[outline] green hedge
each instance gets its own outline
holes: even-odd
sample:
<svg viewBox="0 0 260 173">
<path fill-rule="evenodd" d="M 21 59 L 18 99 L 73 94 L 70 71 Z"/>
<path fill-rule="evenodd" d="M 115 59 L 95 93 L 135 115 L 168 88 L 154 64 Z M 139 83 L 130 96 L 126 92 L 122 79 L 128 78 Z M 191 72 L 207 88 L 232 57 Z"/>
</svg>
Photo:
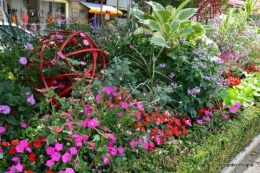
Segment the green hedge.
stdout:
<svg viewBox="0 0 260 173">
<path fill-rule="evenodd" d="M 243 111 L 239 116 L 239 120 L 235 121 L 230 121 L 231 125 L 229 127 L 226 131 L 222 131 L 213 135 L 209 136 L 206 140 L 202 141 L 199 145 L 194 146 L 191 153 L 183 158 L 180 164 L 176 167 L 177 173 L 193 173 L 198 172 L 213 173 L 220 172 L 221 168 L 220 164 L 226 164 L 230 162 L 246 145 L 249 141 L 259 134 L 260 130 L 260 109 L 256 107 L 250 107 Z"/>
</svg>

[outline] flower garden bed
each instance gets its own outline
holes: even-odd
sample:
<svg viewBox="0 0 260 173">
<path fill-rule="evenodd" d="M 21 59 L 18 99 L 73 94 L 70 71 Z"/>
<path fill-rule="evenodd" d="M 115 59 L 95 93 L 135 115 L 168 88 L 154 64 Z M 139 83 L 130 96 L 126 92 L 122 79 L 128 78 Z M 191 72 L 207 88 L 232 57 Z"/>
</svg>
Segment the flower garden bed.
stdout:
<svg viewBox="0 0 260 173">
<path fill-rule="evenodd" d="M 189 19 L 197 12 L 194 8 L 182 9 L 190 0 L 186 0 L 176 11 L 171 7 L 165 8 L 154 2 L 146 2 L 154 9 L 151 15 L 139 10 L 134 10 L 134 19 L 130 22 L 137 22 L 123 28 L 105 29 L 97 32 L 97 28 L 90 28 L 86 31 L 80 30 L 64 30 L 54 31 L 41 40 L 11 44 L 12 49 L 5 49 L 4 53 L 0 53 L 0 162 L 0 172 L 12 173 L 21 172 L 29 173 L 36 172 L 57 173 L 124 172 L 215 172 L 221 169 L 220 165 L 229 162 L 245 145 L 249 140 L 259 133 L 259 115 L 260 77 L 258 60 L 260 45 L 257 40 L 260 36 L 258 27 L 249 22 L 250 11 L 241 11 L 235 14 L 233 10 L 228 12 L 226 18 L 213 20 L 212 27 Z"/>
</svg>

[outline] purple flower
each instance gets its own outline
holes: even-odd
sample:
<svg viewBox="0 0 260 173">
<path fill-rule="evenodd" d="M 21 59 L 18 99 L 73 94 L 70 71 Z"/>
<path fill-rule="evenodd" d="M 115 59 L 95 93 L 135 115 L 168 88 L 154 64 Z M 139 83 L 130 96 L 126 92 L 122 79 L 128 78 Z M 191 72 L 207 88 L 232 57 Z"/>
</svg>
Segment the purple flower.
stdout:
<svg viewBox="0 0 260 173">
<path fill-rule="evenodd" d="M 202 120 L 198 119 L 197 118 L 196 123 L 201 125 L 203 122 Z"/>
<path fill-rule="evenodd" d="M 55 163 L 54 162 L 53 160 L 47 160 L 45 164 L 47 167 L 53 167 L 51 166 Z"/>
<path fill-rule="evenodd" d="M 33 50 L 34 48 L 32 44 L 28 43 L 26 45 L 26 50 Z"/>
<path fill-rule="evenodd" d="M 63 36 L 59 34 L 58 36 L 57 34 L 57 38 L 61 40 L 62 38 L 63 40 Z"/>
<path fill-rule="evenodd" d="M 191 127 L 192 125 L 190 120 L 187 120 L 183 123 L 186 125 Z"/>
<path fill-rule="evenodd" d="M 129 144 L 130 144 L 131 147 L 136 147 L 137 146 L 137 142 L 135 140 L 131 140 Z"/>
<path fill-rule="evenodd" d="M 208 110 L 204 110 L 204 114 L 207 116 L 212 115 L 212 112 Z"/>
<path fill-rule="evenodd" d="M 237 107 L 233 106 L 234 107 L 230 107 L 229 110 L 231 113 L 236 113 L 237 111 Z"/>
<path fill-rule="evenodd" d="M 117 149 L 113 147 L 107 147 L 107 150 L 111 156 L 113 156 L 117 155 Z"/>
<path fill-rule="evenodd" d="M 110 163 L 110 159 L 104 156 L 102 156 L 102 160 L 105 166 L 106 165 Z"/>
<path fill-rule="evenodd" d="M 116 141 L 117 138 L 116 137 L 114 134 L 111 134 L 109 137 L 111 140 Z"/>
<path fill-rule="evenodd" d="M 177 87 L 177 83 L 173 82 L 171 84 L 172 87 Z"/>
<path fill-rule="evenodd" d="M 63 147 L 63 144 L 57 143 L 55 145 L 55 149 L 58 151 L 62 151 Z"/>
<path fill-rule="evenodd" d="M 156 136 L 155 138 L 155 142 L 158 146 L 161 142 L 161 138 L 158 136 Z"/>
<path fill-rule="evenodd" d="M 126 102 L 121 102 L 121 105 L 122 109 L 127 109 L 128 107 L 128 103 Z"/>
<path fill-rule="evenodd" d="M 6 105 L 0 105 L 0 114 L 9 114 L 10 112 L 10 107 Z"/>
<path fill-rule="evenodd" d="M 123 112 L 119 112 L 118 115 L 118 117 L 123 117 L 124 115 L 124 113 Z"/>
<path fill-rule="evenodd" d="M 71 155 L 76 155 L 77 153 L 78 152 L 76 147 L 71 147 L 69 150 Z"/>
<path fill-rule="evenodd" d="M 90 120 L 87 120 L 87 126 L 90 128 L 96 128 L 94 127 L 99 126 L 99 124 L 97 118 L 94 118 Z"/>
<path fill-rule="evenodd" d="M 62 157 L 62 162 L 65 163 L 69 162 L 71 160 L 71 156 L 67 151 Z"/>
<path fill-rule="evenodd" d="M 20 124 L 20 127 L 25 129 L 27 126 L 27 124 L 23 122 Z"/>
<path fill-rule="evenodd" d="M 75 171 L 71 168 L 66 168 L 65 172 L 68 173 L 75 173 Z"/>
<path fill-rule="evenodd" d="M 5 127 L 1 126 L 0 127 L 0 134 L 5 132 Z"/>
<path fill-rule="evenodd" d="M 51 156 L 52 160 L 55 161 L 59 161 L 61 156 L 58 152 L 54 152 Z"/>
<path fill-rule="evenodd" d="M 167 66 L 163 63 L 161 64 L 160 65 L 161 68 L 163 68 Z"/>
<path fill-rule="evenodd" d="M 210 122 L 211 120 L 209 116 L 207 116 L 203 118 L 206 122 Z"/>
<path fill-rule="evenodd" d="M 175 77 L 175 73 L 171 72 L 169 76 L 170 78 L 174 78 Z"/>
<path fill-rule="evenodd" d="M 86 65 L 87 63 L 83 61 L 80 61 L 81 66 L 82 65 Z"/>
<path fill-rule="evenodd" d="M 30 95 L 27 99 L 27 102 L 32 105 L 36 104 L 35 103 L 35 101 L 33 95 L 34 94 Z"/>
<path fill-rule="evenodd" d="M 16 171 L 21 172 L 23 172 L 23 165 L 19 163 L 15 166 Z"/>
<path fill-rule="evenodd" d="M 55 148 L 51 147 L 49 147 L 46 149 L 46 153 L 49 155 L 53 155 L 55 152 Z"/>
<path fill-rule="evenodd" d="M 19 62 L 21 63 L 19 64 L 26 65 L 27 63 L 27 59 L 24 57 L 20 57 Z"/>
<path fill-rule="evenodd" d="M 57 59 L 52 59 L 51 62 L 52 65 L 55 65 L 57 61 L 55 60 Z"/>
<path fill-rule="evenodd" d="M 118 153 L 122 155 L 124 152 L 124 148 L 121 146 L 119 146 L 117 150 L 118 150 Z"/>
<path fill-rule="evenodd" d="M 61 51 L 58 51 L 57 54 L 60 58 L 65 59 L 65 57 Z"/>
</svg>

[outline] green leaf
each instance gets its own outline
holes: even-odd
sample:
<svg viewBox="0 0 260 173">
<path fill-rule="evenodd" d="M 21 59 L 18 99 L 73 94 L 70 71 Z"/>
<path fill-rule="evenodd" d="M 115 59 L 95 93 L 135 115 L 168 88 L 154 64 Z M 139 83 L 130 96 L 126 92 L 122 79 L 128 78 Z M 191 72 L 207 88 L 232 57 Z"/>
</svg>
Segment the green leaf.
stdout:
<svg viewBox="0 0 260 173">
<path fill-rule="evenodd" d="M 193 33 L 194 31 L 192 28 L 188 27 L 189 28 L 185 28 L 181 30 L 180 29 L 179 35 L 187 35 Z"/>
<path fill-rule="evenodd" d="M 177 20 L 173 21 L 170 25 L 172 32 L 176 32 L 179 28 L 180 24 L 180 20 Z"/>
<path fill-rule="evenodd" d="M 151 29 L 159 32 L 162 33 L 162 31 L 160 27 L 157 22 L 156 22 L 152 20 L 145 20 L 143 23 L 145 24 Z"/>
<path fill-rule="evenodd" d="M 93 141 L 100 141 L 100 135 L 96 134 L 98 135 L 95 135 Z"/>
<path fill-rule="evenodd" d="M 68 60 L 73 66 L 76 65 L 80 65 L 80 62 L 76 60 L 74 60 L 70 58 L 66 58 L 66 60 Z"/>
<path fill-rule="evenodd" d="M 137 9 L 133 9 L 133 12 L 134 16 L 140 20 L 139 22 L 141 22 L 147 19 L 144 15 L 145 13 L 142 11 Z"/>
<path fill-rule="evenodd" d="M 171 18 L 171 12 L 169 11 L 164 11 L 166 10 L 162 11 L 157 11 L 157 13 L 160 17 L 164 23 L 168 23 Z"/>
<path fill-rule="evenodd" d="M 193 16 L 194 16 L 197 10 L 196 8 L 186 8 L 188 9 L 184 9 L 179 12 L 176 16 L 176 19 L 181 20 L 188 20 Z"/>
<path fill-rule="evenodd" d="M 166 10 L 165 9 L 161 4 L 160 4 L 156 2 L 150 1 L 149 2 L 145 2 L 150 5 L 154 11 Z"/>
<path fill-rule="evenodd" d="M 193 23 L 189 20 L 185 20 L 187 21 L 181 21 L 180 26 L 180 28 L 191 27 L 191 23 Z"/>
<path fill-rule="evenodd" d="M 156 45 L 159 46 L 163 47 L 170 48 L 166 42 L 165 41 L 163 37 L 158 35 L 154 35 L 151 39 L 150 43 L 151 41 L 151 43 Z"/>
<path fill-rule="evenodd" d="M 167 34 L 171 33 L 171 28 L 169 24 L 164 24 L 164 32 Z"/>
<path fill-rule="evenodd" d="M 47 140 L 49 144 L 51 144 L 55 142 L 56 140 L 54 135 L 53 134 L 49 134 L 47 137 Z"/>
<path fill-rule="evenodd" d="M 78 160 L 79 166 L 83 168 L 84 168 L 89 164 L 83 160 L 83 159 L 79 157 Z"/>
<path fill-rule="evenodd" d="M 185 1 L 179 5 L 177 9 L 176 8 L 175 13 L 173 19 L 175 19 L 176 15 L 191 1 L 189 0 L 187 0 Z"/>
<path fill-rule="evenodd" d="M 6 121 L 10 124 L 14 126 L 19 125 L 19 122 L 13 117 L 15 116 L 10 115 L 8 116 L 4 116 Z"/>
</svg>

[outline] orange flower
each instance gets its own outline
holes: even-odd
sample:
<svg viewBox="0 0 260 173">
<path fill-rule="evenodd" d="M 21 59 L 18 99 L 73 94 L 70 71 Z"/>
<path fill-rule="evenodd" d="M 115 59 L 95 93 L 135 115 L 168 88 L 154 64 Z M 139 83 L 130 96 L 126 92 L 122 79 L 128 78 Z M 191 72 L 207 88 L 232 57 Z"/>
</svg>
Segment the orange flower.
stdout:
<svg viewBox="0 0 260 173">
<path fill-rule="evenodd" d="M 19 143 L 19 139 L 16 139 L 11 141 L 12 146 L 17 146 Z"/>
<path fill-rule="evenodd" d="M 8 142 L 4 141 L 1 143 L 3 145 L 1 146 L 8 147 L 9 143 L 8 145 Z"/>
</svg>

